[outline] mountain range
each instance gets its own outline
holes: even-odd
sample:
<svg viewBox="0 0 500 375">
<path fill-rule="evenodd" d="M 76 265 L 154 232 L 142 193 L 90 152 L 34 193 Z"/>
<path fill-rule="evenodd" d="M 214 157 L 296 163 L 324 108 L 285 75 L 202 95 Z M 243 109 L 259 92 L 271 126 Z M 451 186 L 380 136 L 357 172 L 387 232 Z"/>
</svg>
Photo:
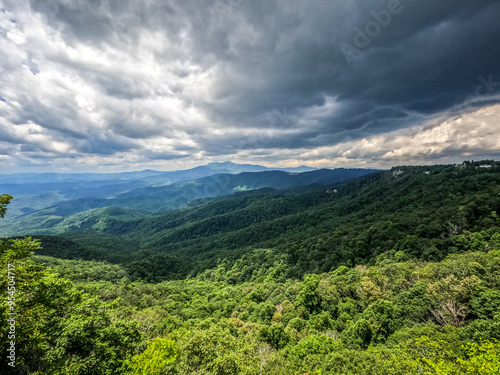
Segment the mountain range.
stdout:
<svg viewBox="0 0 500 375">
<path fill-rule="evenodd" d="M 297 174 L 278 171 L 243 173 L 234 175 L 220 174 L 165 186 L 136 189 L 111 199 L 78 199 L 59 203 L 2 226 L 3 235 L 35 235 L 42 240 L 43 249 L 40 254 L 71 259 L 102 260 L 123 265 L 131 277 L 155 282 L 167 279 L 179 279 L 200 274 L 225 261 L 228 265 L 252 262 L 255 266 L 237 277 L 241 281 L 253 277 L 253 271 L 261 262 L 267 268 L 285 264 L 289 277 L 301 277 L 306 272 L 321 273 L 342 265 L 352 265 L 372 261 L 380 254 L 396 249 L 402 250 L 408 255 L 428 260 L 439 259 L 461 248 L 452 235 L 466 231 L 478 232 L 498 223 L 500 174 L 498 162 L 490 168 L 481 168 L 477 165 L 455 166 L 398 167 L 388 171 L 348 170 L 319 170 Z M 263 256 L 258 249 L 273 249 Z M 206 191 L 205 197 L 196 193 Z"/>
<path fill-rule="evenodd" d="M 261 166 L 227 162 L 225 163 L 213 163 L 187 170 L 169 172 L 147 171 L 107 174 L 26 174 L 0 175 L 0 191 L 14 196 L 7 215 L 0 227 L 0 235 L 45 234 L 59 233 L 78 224 L 81 216 L 71 217 L 76 214 L 95 215 L 101 212 L 94 210 L 109 207 L 121 208 L 120 217 L 135 218 L 145 215 L 181 208 L 195 201 L 222 196 L 238 192 L 266 188 L 271 188 L 281 190 L 307 186 L 313 184 L 333 184 L 375 172 L 369 169 L 323 169 L 317 170 L 309 167 L 287 168 L 276 170 Z"/>
</svg>

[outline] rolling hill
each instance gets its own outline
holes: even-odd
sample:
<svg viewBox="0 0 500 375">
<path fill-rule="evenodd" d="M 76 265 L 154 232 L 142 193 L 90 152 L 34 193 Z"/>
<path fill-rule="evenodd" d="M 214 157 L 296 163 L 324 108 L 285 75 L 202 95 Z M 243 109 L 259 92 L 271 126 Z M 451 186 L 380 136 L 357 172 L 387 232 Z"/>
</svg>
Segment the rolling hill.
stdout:
<svg viewBox="0 0 500 375">
<path fill-rule="evenodd" d="M 133 172 L 111 173 L 34 173 L 0 174 L 0 190 L 15 196 L 16 200 L 11 203 L 6 220 L 10 221 L 59 202 L 84 198 L 97 198 L 106 199 L 139 188 L 169 185 L 181 181 L 193 180 L 218 174 L 237 174 L 245 172 L 258 172 L 270 170 L 279 170 L 257 165 L 243 164 L 237 164 L 230 162 L 212 163 L 190 169 L 167 172 L 148 170 Z M 316 169 L 308 167 L 300 167 L 298 168 L 285 168 L 280 170 L 291 172 L 304 172 Z"/>
<path fill-rule="evenodd" d="M 288 277 L 298 277 L 308 272 L 322 273 L 342 265 L 368 263 L 386 251 L 402 251 L 409 256 L 430 260 L 438 260 L 450 253 L 461 251 L 467 239 L 458 239 L 457 234 L 465 232 L 479 232 L 500 223 L 496 212 L 500 212 L 500 175 L 498 165 L 490 169 L 455 166 L 435 166 L 431 167 L 403 167 L 390 171 L 379 172 L 334 185 L 329 189 L 314 187 L 285 190 L 266 189 L 240 192 L 227 197 L 220 197 L 206 202 L 202 201 L 181 209 L 153 215 L 142 215 L 135 211 L 121 210 L 115 213 L 108 208 L 71 216 L 55 226 L 62 237 L 84 247 L 92 247 L 92 256 L 83 252 L 80 257 L 113 261 L 124 254 L 120 246 L 104 246 L 94 243 L 93 238 L 96 232 L 102 237 L 124 239 L 134 244 L 134 249 L 128 249 L 123 263 L 133 277 L 155 281 L 200 274 L 223 261 L 235 264 L 243 257 L 249 257 L 257 249 L 274 249 L 265 258 L 255 258 L 255 263 L 270 268 L 277 262 L 285 262 Z M 51 256 L 60 250 L 56 246 L 47 246 L 42 253 Z M 248 272 L 239 276 L 243 279 L 252 276 Z"/>
<path fill-rule="evenodd" d="M 68 231 L 78 230 L 82 217 L 99 216 L 107 210 L 87 211 L 109 207 L 117 207 L 126 209 L 128 214 L 123 213 L 115 220 L 122 221 L 128 221 L 138 215 L 155 213 L 180 208 L 193 201 L 201 199 L 218 197 L 242 191 L 247 191 L 267 187 L 281 190 L 314 184 L 334 184 L 361 176 L 373 173 L 373 170 L 357 169 L 324 169 L 306 172 L 295 173 L 280 171 L 248 172 L 237 174 L 217 174 L 192 180 L 173 183 L 165 186 L 137 188 L 108 198 L 100 197 L 90 197 L 54 202 L 50 207 L 42 207 L 38 210 L 7 221 L 0 226 L 0 235 L 45 234 L 53 234 Z M 106 187 L 100 187 L 101 193 L 106 194 Z M 87 212 L 83 215 L 70 216 Z"/>
</svg>

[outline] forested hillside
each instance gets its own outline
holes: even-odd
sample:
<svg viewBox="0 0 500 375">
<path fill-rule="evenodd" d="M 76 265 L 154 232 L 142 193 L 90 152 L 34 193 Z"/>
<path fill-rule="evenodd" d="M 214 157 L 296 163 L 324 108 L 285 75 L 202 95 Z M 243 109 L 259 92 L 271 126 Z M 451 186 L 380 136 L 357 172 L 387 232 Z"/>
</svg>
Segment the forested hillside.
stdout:
<svg viewBox="0 0 500 375">
<path fill-rule="evenodd" d="M 376 256 L 388 251 L 405 251 L 409 256 L 431 261 L 443 259 L 446 255 L 469 249 L 468 233 L 485 231 L 499 223 L 496 212 L 500 212 L 500 174 L 497 167 L 491 169 L 467 168 L 452 166 L 437 166 L 426 168 L 412 167 L 396 169 L 405 172 L 396 176 L 394 171 L 381 172 L 331 186 L 286 191 L 262 190 L 240 193 L 154 216 L 134 217 L 130 212 L 111 208 L 78 214 L 55 226 L 64 235 L 48 239 L 42 238 L 45 247 L 42 254 L 58 256 L 66 251 L 70 240 L 78 250 L 73 252 L 72 258 L 104 260 L 122 264 L 133 279 L 140 278 L 151 282 L 194 276 L 223 262 L 230 268 L 241 258 L 252 258 L 252 251 L 261 248 L 275 249 L 270 257 L 257 257 L 251 263 L 256 267 L 270 267 L 277 263 L 284 264 L 283 278 L 300 278 L 306 273 L 327 272 L 341 265 L 371 264 Z M 236 281 L 250 280 L 254 271 L 243 271 Z M 121 246 L 125 239 L 129 246 Z M 64 238 L 63 246 L 57 246 Z"/>
<path fill-rule="evenodd" d="M 78 223 L 83 219 L 93 215 L 99 219 L 104 215 L 116 215 L 118 221 L 126 221 L 136 219 L 137 215 L 163 212 L 183 207 L 193 201 L 208 198 L 224 196 L 235 192 L 253 190 L 261 188 L 287 189 L 315 184 L 337 183 L 372 173 L 374 170 L 360 169 L 339 169 L 334 170 L 326 169 L 297 173 L 292 173 L 281 171 L 269 171 L 233 174 L 223 173 L 215 173 L 213 169 L 211 175 L 199 178 L 177 181 L 197 174 L 192 169 L 189 173 L 173 172 L 144 177 L 140 180 L 94 181 L 81 181 L 46 184 L 50 186 L 48 191 L 40 195 L 20 194 L 21 202 L 17 204 L 17 216 L 7 215 L 7 221 L 0 226 L 0 235 L 53 234 L 74 230 L 75 225 L 79 230 Z M 17 191 L 25 192 L 26 188 L 33 193 L 36 189 L 36 184 L 15 184 L 13 185 L 0 185 L 0 189 L 6 189 L 12 196 Z M 102 210 L 110 207 L 116 208 L 104 214 Z M 177 173 L 174 180 L 170 177 L 164 177 L 168 174 Z M 159 185 L 150 185 L 155 182 Z"/>
<path fill-rule="evenodd" d="M 124 209 L 106 208 L 75 217 L 55 236 L 41 236 L 42 250 L 36 240 L 19 238 L 1 240 L 0 288 L 7 290 L 8 264 L 15 264 L 17 321 L 16 342 L 17 373 L 58 374 L 247 374 L 296 375 L 329 374 L 500 374 L 500 166 L 493 162 L 491 168 L 479 168 L 480 162 L 461 166 L 401 167 L 337 184 L 286 190 L 262 189 L 209 200 L 202 199 L 182 209 L 156 215 L 132 214 Z M 2 298 L 2 319 L 6 327 L 8 301 Z M 10 198 L 2 195 L 0 215 L 4 213 Z M 8 341 L 3 330 L 0 336 L 5 353 Z M 9 365 L 4 361 L 0 370 L 7 373 Z"/>
<path fill-rule="evenodd" d="M 268 168 L 257 165 L 236 164 L 229 162 L 223 163 L 212 163 L 185 170 L 166 172 L 148 170 L 133 172 L 111 173 L 36 173 L 0 174 L 0 191 L 7 191 L 16 197 L 9 207 L 9 213 L 6 218 L 7 221 L 12 221 L 51 206 L 60 202 L 73 201 L 69 206 L 73 213 L 93 208 L 103 207 L 101 201 L 132 190 L 140 188 L 169 185 L 183 181 L 190 181 L 218 174 L 236 174 L 246 172 L 257 172 L 269 170 Z M 309 171 L 313 168 L 301 167 L 297 171 Z M 19 224 L 15 227 L 19 229 Z"/>
</svg>

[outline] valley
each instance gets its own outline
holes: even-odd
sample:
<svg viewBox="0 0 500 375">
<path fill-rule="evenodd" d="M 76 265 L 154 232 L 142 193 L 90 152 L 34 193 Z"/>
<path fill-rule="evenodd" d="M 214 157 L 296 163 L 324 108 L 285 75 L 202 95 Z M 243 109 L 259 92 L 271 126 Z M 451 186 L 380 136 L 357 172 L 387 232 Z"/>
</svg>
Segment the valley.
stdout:
<svg viewBox="0 0 500 375">
<path fill-rule="evenodd" d="M 14 262 L 19 276 L 17 308 L 20 325 L 18 347 L 22 369 L 62 375 L 62 369 L 77 374 L 347 374 L 470 373 L 495 373 L 499 369 L 500 237 L 500 163 L 488 161 L 490 168 L 481 168 L 485 161 L 460 165 L 402 166 L 385 171 L 365 170 L 320 170 L 304 172 L 265 171 L 219 174 L 160 186 L 140 187 L 111 197 L 68 199 L 3 222 L 1 230 L 11 236 L 1 240 L 3 274 L 7 264 Z M 213 194 L 207 187 L 224 180 L 224 188 Z M 2 205 L 8 215 L 10 197 L 3 194 Z M 27 332 L 41 332 L 36 338 Z"/>
</svg>

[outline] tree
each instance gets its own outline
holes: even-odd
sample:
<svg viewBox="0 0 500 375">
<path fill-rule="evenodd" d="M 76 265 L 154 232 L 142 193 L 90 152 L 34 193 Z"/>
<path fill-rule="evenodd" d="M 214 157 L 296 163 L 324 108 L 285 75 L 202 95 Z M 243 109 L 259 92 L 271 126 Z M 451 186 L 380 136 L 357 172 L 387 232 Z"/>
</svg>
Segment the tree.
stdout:
<svg viewBox="0 0 500 375">
<path fill-rule="evenodd" d="M 487 340 L 484 340 L 480 343 L 471 343 L 464 346 L 464 348 L 467 352 L 467 358 L 458 358 L 457 362 L 463 367 L 467 374 L 475 374 L 479 375 L 490 374 L 500 374 L 500 342 L 496 340 L 491 341 Z"/>
<path fill-rule="evenodd" d="M 172 364 L 174 364 L 179 354 L 176 342 L 165 338 L 157 338 L 148 344 L 147 349 L 142 353 L 133 357 L 131 362 L 132 375 L 159 375 L 166 374 L 166 367 Z"/>
<path fill-rule="evenodd" d="M 472 299 L 470 304 L 475 315 L 482 319 L 490 319 L 494 317 L 499 312 L 500 304 L 500 291 L 497 290 L 488 289 L 478 294 L 480 295 Z"/>
<path fill-rule="evenodd" d="M 341 335 L 341 339 L 344 343 L 350 347 L 355 348 L 359 348 L 363 349 L 367 348 L 371 341 L 373 336 L 372 328 L 369 322 L 365 319 L 361 319 L 356 322 L 350 325 L 343 331 Z"/>
<path fill-rule="evenodd" d="M 399 322 L 396 321 L 395 316 L 394 306 L 392 302 L 385 300 L 378 300 L 372 304 L 363 312 L 362 317 L 368 321 L 369 321 L 372 329 L 373 336 L 372 340 L 375 342 L 383 341 L 398 328 Z"/>
<path fill-rule="evenodd" d="M 15 285 L 14 294 L 15 327 L 16 369 L 18 373 L 43 374 L 48 373 L 56 375 L 69 374 L 87 375 L 94 374 L 114 375 L 122 373 L 121 368 L 124 361 L 131 356 L 141 338 L 135 322 L 129 322 L 112 319 L 110 306 L 76 289 L 70 281 L 62 278 L 30 259 L 32 251 L 40 248 L 40 242 L 27 237 L 22 239 L 0 241 L 0 290 L 4 291 L 8 290 L 8 283 L 14 280 Z M 7 314 L 12 311 L 7 298 L 1 298 L 0 303 L 0 325 L 7 328 L 7 321 L 12 318 Z M 6 353 L 9 342 L 6 330 L 0 330 L 0 349 Z M 0 361 L 0 373 L 8 372 L 7 361 Z"/>
<path fill-rule="evenodd" d="M 423 322 L 427 320 L 431 314 L 432 301 L 427 294 L 427 285 L 422 283 L 417 283 L 406 291 L 399 293 L 395 300 L 396 304 L 396 312 L 399 318 L 414 322 Z"/>
<path fill-rule="evenodd" d="M 11 195 L 6 194 L 2 194 L 1 196 L 0 194 L 0 218 L 4 218 L 7 209 L 6 208 L 6 207 L 10 202 L 13 198 Z"/>
<path fill-rule="evenodd" d="M 307 308 L 311 313 L 315 311 L 319 306 L 319 295 L 318 291 L 319 279 L 319 275 L 309 274 L 304 276 L 304 281 L 300 292 L 296 299 L 295 306 L 303 306 Z"/>
<path fill-rule="evenodd" d="M 264 326 L 259 332 L 259 338 L 267 343 L 276 349 L 281 349 L 288 345 L 293 339 L 289 332 L 286 331 L 282 324 L 275 324 L 271 326 Z"/>
<path fill-rule="evenodd" d="M 180 355 L 177 362 L 169 367 L 175 367 L 179 374 L 214 375 L 235 375 L 241 373 L 243 368 L 247 365 L 249 359 L 245 357 L 244 353 L 239 353 L 239 342 L 226 330 L 216 327 L 205 330 L 194 330 L 186 333 L 182 340 L 179 351 Z"/>
</svg>

